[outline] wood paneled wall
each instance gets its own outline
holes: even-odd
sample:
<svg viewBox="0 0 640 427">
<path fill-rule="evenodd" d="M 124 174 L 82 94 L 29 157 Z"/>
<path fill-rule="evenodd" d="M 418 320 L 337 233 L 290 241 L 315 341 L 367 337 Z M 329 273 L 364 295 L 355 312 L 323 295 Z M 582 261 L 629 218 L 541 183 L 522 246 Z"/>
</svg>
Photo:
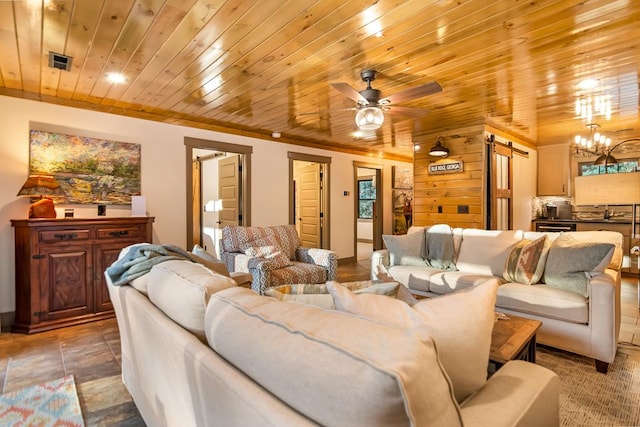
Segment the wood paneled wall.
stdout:
<svg viewBox="0 0 640 427">
<path fill-rule="evenodd" d="M 427 135 L 414 142 L 420 146 L 415 150 L 414 161 L 414 226 L 427 226 L 435 224 L 446 223 L 453 227 L 476 228 L 484 228 L 484 185 L 485 179 L 484 164 L 485 153 L 484 135 L 485 125 L 480 125 L 456 129 L 444 133 Z M 429 174 L 428 166 L 435 162 L 449 162 L 453 160 L 463 160 L 463 171 L 440 174 Z M 451 152 L 445 160 L 429 156 L 429 150 L 441 135 L 444 139 L 444 144 Z M 468 213 L 458 213 L 458 206 L 468 206 Z M 443 212 L 437 212 L 440 205 Z"/>
</svg>

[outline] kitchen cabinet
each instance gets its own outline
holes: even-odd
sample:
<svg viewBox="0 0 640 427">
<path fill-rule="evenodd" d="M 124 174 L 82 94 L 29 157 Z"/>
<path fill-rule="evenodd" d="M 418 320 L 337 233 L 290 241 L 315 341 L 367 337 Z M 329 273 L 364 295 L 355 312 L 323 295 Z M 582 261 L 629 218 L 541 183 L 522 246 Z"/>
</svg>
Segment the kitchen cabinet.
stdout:
<svg viewBox="0 0 640 427">
<path fill-rule="evenodd" d="M 540 196 L 570 196 L 570 183 L 571 169 L 569 147 L 564 145 L 558 145 L 540 146 L 538 149 L 538 184 L 537 194 Z"/>
<path fill-rule="evenodd" d="M 623 261 L 621 271 L 623 273 L 637 273 L 638 269 L 637 262 L 631 262 L 630 247 L 631 249 L 631 223 L 595 222 L 579 222 L 577 225 L 577 231 L 596 231 L 600 230 L 605 231 L 613 231 L 620 232 L 623 236 L 623 242 L 622 246 L 623 256 Z"/>
<path fill-rule="evenodd" d="M 16 305 L 13 332 L 33 333 L 81 323 L 113 317 L 113 308 L 109 299 L 107 286 L 103 274 L 105 269 L 116 260 L 122 248 L 135 243 L 151 242 L 153 217 L 128 217 L 124 218 L 49 219 L 31 219 L 11 220 L 15 233 L 15 283 Z"/>
</svg>

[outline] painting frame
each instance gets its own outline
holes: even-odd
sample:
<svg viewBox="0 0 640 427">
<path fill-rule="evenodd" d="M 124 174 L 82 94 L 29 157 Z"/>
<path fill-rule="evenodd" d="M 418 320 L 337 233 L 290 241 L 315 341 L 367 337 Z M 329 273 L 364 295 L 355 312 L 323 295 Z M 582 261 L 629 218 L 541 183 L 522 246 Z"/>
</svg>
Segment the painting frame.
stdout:
<svg viewBox="0 0 640 427">
<path fill-rule="evenodd" d="M 392 188 L 397 189 L 413 189 L 413 168 L 408 166 L 392 166 Z"/>
<path fill-rule="evenodd" d="M 66 196 L 57 198 L 59 202 L 70 204 L 96 204 L 131 205 L 131 196 L 141 195 L 141 145 L 127 142 L 115 141 L 103 138 L 75 135 L 68 133 L 31 129 L 29 139 L 29 175 L 44 175 L 53 176 L 60 184 Z"/>
<path fill-rule="evenodd" d="M 393 234 L 406 234 L 409 228 L 413 223 L 413 190 L 407 189 L 392 189 L 393 199 Z"/>
</svg>

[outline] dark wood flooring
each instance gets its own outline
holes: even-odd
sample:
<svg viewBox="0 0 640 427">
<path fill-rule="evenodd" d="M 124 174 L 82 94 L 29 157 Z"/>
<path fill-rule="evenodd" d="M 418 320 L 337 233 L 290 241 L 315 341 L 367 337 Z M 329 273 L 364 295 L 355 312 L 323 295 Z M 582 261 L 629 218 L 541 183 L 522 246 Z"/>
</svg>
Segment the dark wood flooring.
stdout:
<svg viewBox="0 0 640 427">
<path fill-rule="evenodd" d="M 116 321 L 112 319 L 30 335 L 7 333 L 0 334 L 0 392 L 4 393 L 62 377 L 70 374 L 74 375 L 86 426 L 145 426 L 132 400 L 121 381 L 119 336 Z M 640 326 L 637 303 L 637 279 L 626 277 L 623 281 L 622 302 L 623 323 L 621 330 L 621 351 L 640 361 L 639 348 L 628 344 L 640 345 Z M 368 261 L 357 264 L 340 265 L 337 280 L 342 282 L 369 279 Z"/>
</svg>

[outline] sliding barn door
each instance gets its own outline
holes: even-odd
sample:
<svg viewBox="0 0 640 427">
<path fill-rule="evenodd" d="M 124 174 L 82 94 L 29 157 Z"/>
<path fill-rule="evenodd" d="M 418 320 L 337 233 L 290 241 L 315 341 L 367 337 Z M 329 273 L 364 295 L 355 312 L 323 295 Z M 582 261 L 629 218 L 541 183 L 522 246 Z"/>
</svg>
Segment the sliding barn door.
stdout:
<svg viewBox="0 0 640 427">
<path fill-rule="evenodd" d="M 495 230 L 508 230 L 512 228 L 513 220 L 513 197 L 512 184 L 513 180 L 512 161 L 512 157 L 513 153 L 511 148 L 490 144 L 491 154 L 492 155 L 488 156 L 490 164 L 490 177 L 488 181 L 488 187 L 489 198 L 488 203 L 489 213 L 488 217 L 489 221 L 489 228 Z"/>
</svg>

